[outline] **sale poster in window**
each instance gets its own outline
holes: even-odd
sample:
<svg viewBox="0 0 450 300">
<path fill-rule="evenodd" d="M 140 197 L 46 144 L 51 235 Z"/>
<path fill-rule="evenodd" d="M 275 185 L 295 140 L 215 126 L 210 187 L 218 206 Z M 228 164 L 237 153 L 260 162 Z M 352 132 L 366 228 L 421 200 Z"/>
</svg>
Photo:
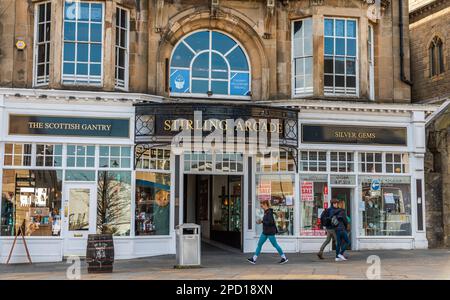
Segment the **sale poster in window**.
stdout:
<svg viewBox="0 0 450 300">
<path fill-rule="evenodd" d="M 311 181 L 303 181 L 301 185 L 301 201 L 314 201 L 313 188 L 313 182 Z"/>
</svg>

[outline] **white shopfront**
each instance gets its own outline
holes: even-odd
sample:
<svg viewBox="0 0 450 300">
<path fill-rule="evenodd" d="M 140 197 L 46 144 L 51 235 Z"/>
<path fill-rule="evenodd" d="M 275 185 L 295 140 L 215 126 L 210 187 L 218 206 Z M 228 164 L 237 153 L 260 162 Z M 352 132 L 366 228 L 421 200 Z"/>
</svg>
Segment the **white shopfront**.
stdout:
<svg viewBox="0 0 450 300">
<path fill-rule="evenodd" d="M 114 232 L 115 258 L 120 259 L 142 257 L 175 253 L 175 225 L 185 222 L 196 222 L 202 225 L 203 238 L 220 242 L 235 241 L 228 244 L 245 252 L 254 252 L 261 229 L 256 220 L 260 217 L 259 200 L 269 199 L 278 215 L 279 241 L 285 252 L 316 252 L 324 240 L 323 232 L 318 221 L 321 212 L 332 198 L 337 198 L 351 220 L 352 250 L 377 249 L 408 249 L 427 248 L 425 228 L 425 196 L 423 192 L 423 170 L 425 147 L 425 115 L 434 109 L 424 106 L 363 104 L 358 105 L 323 103 L 319 106 L 292 101 L 298 112 L 298 141 L 296 157 L 285 149 L 276 154 L 252 155 L 237 153 L 227 155 L 190 152 L 176 155 L 171 153 L 166 140 L 157 142 L 155 147 L 145 148 L 143 143 L 137 141 L 135 123 L 136 117 L 134 104 L 141 101 L 162 102 L 162 98 L 130 94 L 77 92 L 76 98 L 69 92 L 17 90 L 7 90 L 0 95 L 1 132 L 0 141 L 0 176 L 2 200 L 1 210 L 0 263 L 6 263 L 20 219 L 26 219 L 28 247 L 34 262 L 60 261 L 66 256 L 75 255 L 84 256 L 87 235 L 104 227 Z M 63 122 L 64 118 L 81 123 L 98 124 L 89 120 L 122 120 L 129 124 L 126 136 L 75 136 L 44 134 L 15 134 L 10 127 L 10 116 L 38 116 L 53 119 L 55 124 Z M 302 133 L 303 125 L 379 129 L 404 128 L 404 144 L 305 142 Z M 24 248 L 19 238 L 10 262 L 27 262 Z M 116 203 L 111 207 L 103 208 L 106 202 Z M 108 211 L 109 215 L 98 221 L 103 212 Z M 269 244 L 262 251 L 273 252 Z M 102 201 L 105 194 L 109 201 Z"/>
</svg>

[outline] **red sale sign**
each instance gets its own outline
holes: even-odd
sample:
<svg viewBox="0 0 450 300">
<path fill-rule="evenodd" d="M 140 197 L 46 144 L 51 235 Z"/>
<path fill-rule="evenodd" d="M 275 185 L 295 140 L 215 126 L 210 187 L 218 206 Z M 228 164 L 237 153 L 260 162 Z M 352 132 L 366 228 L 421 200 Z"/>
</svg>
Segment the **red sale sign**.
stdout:
<svg viewBox="0 0 450 300">
<path fill-rule="evenodd" d="M 314 201 L 313 188 L 313 182 L 311 181 L 303 181 L 301 185 L 301 201 Z"/>
</svg>

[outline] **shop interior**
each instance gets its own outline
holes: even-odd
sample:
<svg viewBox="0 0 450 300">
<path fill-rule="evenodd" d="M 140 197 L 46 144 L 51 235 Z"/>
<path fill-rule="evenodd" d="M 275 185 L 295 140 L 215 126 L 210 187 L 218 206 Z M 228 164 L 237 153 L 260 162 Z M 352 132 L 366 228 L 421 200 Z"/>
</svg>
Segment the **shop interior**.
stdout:
<svg viewBox="0 0 450 300">
<path fill-rule="evenodd" d="M 202 239 L 215 241 L 238 249 L 242 249 L 242 176 L 230 175 L 185 175 L 184 182 L 184 223 L 193 223 L 201 225 Z"/>
</svg>

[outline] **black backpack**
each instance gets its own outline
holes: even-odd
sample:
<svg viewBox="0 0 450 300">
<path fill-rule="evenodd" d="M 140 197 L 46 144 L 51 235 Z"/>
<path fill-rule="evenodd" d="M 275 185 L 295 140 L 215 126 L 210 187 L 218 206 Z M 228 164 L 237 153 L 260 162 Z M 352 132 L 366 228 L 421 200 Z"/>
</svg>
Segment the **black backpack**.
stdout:
<svg viewBox="0 0 450 300">
<path fill-rule="evenodd" d="M 323 226 L 327 227 L 331 226 L 331 218 L 329 218 L 328 213 L 328 209 L 325 209 L 321 214 L 320 219 L 322 227 Z"/>
</svg>

